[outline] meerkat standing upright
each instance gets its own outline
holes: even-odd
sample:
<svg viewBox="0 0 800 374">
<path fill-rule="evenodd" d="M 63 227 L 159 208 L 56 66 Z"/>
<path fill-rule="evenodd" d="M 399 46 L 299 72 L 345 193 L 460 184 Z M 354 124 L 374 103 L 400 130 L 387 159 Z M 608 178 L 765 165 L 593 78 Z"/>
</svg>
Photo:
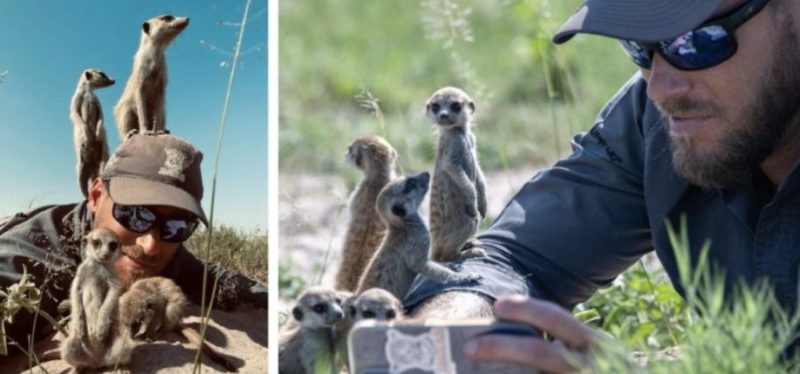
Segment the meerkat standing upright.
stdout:
<svg viewBox="0 0 800 374">
<path fill-rule="evenodd" d="M 364 177 L 357 187 L 350 200 L 349 206 L 350 212 L 350 222 L 347 230 L 342 253 L 342 259 L 336 276 L 335 289 L 340 290 L 354 291 L 362 274 L 370 260 L 379 247 L 387 231 L 387 226 L 381 221 L 375 208 L 378 195 L 384 186 L 395 177 L 395 165 L 397 154 L 394 148 L 384 139 L 378 136 L 363 136 L 355 141 L 348 147 L 347 160 L 364 173 Z"/>
<path fill-rule="evenodd" d="M 141 132 L 150 131 L 165 130 L 165 90 L 167 82 L 167 69 L 165 57 L 165 50 L 169 44 L 189 23 L 189 18 L 169 15 L 161 15 L 150 19 L 143 23 L 139 46 L 134 58 L 132 72 L 120 99 L 115 108 L 115 117 L 120 135 L 123 141 L 130 130 L 137 129 Z"/>
<path fill-rule="evenodd" d="M 481 276 L 468 274 L 461 274 L 430 259 L 430 233 L 418 210 L 428 190 L 430 176 L 427 171 L 411 176 L 398 178 L 388 184 L 379 194 L 376 207 L 382 220 L 388 225 L 388 234 L 378 251 L 370 262 L 367 269 L 359 283 L 357 295 L 370 288 L 384 288 L 400 300 L 405 296 L 417 274 L 423 274 L 437 282 L 462 282 L 479 280 Z"/>
<path fill-rule="evenodd" d="M 283 333 L 279 339 L 279 374 L 290 374 L 335 373 L 333 340 L 332 329 L 344 316 L 340 294 L 333 290 L 318 286 L 309 288 L 299 298 L 297 304 L 292 310 L 292 315 L 298 324 Z"/>
<path fill-rule="evenodd" d="M 158 338 L 170 332 L 178 333 L 184 336 L 194 348 L 199 348 L 207 356 L 215 362 L 221 365 L 229 372 L 237 372 L 236 367 L 222 355 L 204 341 L 196 330 L 183 323 L 183 319 L 188 315 L 189 302 L 179 286 L 170 279 L 156 276 L 137 280 L 120 298 L 120 318 L 123 325 L 128 328 L 133 338 L 140 339 Z"/>
<path fill-rule="evenodd" d="M 88 69 L 83 71 L 71 101 L 70 112 L 70 118 L 73 124 L 73 137 L 77 163 L 77 174 L 79 187 L 85 198 L 88 196 L 88 188 L 98 175 L 109 156 L 101 104 L 94 93 L 95 89 L 107 87 L 116 83 L 103 72 L 96 69 Z"/>
<path fill-rule="evenodd" d="M 70 289 L 71 311 L 71 322 L 70 335 L 61 343 L 61 357 L 77 371 L 107 367 L 123 367 L 129 364 L 134 344 L 127 329 L 119 321 L 119 301 L 121 286 L 113 269 L 113 264 L 120 254 L 118 236 L 110 229 L 98 228 L 91 231 L 82 241 L 84 260 L 78 268 Z"/>
<path fill-rule="evenodd" d="M 428 100 L 426 106 L 426 115 L 438 125 L 439 132 L 437 152 L 430 202 L 430 218 L 433 258 L 438 261 L 449 261 L 460 255 L 464 257 L 486 256 L 482 249 L 474 246 L 465 249 L 465 245 L 476 232 L 480 221 L 485 217 L 487 205 L 483 175 L 477 159 L 475 138 L 470 129 L 475 106 L 473 100 L 463 91 L 454 87 L 445 87 L 436 91 Z"/>
</svg>

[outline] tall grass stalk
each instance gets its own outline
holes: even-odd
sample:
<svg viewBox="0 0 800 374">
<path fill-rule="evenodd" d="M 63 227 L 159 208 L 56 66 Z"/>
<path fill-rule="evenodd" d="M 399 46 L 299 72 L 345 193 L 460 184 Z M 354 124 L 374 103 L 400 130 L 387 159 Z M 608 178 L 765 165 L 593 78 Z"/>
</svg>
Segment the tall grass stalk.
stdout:
<svg viewBox="0 0 800 374">
<path fill-rule="evenodd" d="M 240 30 L 232 58 L 231 69 L 227 86 L 221 119 L 220 120 L 220 127 L 213 168 L 212 177 L 211 200 L 208 219 L 209 223 L 207 234 L 205 253 L 207 258 L 211 258 L 211 247 L 213 231 L 213 224 L 215 200 L 218 170 L 224 132 L 231 94 L 233 81 L 235 77 L 244 33 L 246 27 L 251 0 L 246 0 Z M 217 289 L 218 278 L 216 277 L 213 285 L 211 299 L 206 306 L 206 299 L 208 272 L 208 261 L 204 261 L 204 265 L 202 285 L 201 310 L 202 315 L 200 333 L 201 339 L 204 339 L 206 330 Z M 202 351 L 198 346 L 195 358 L 193 372 L 195 374 L 200 372 Z"/>
</svg>

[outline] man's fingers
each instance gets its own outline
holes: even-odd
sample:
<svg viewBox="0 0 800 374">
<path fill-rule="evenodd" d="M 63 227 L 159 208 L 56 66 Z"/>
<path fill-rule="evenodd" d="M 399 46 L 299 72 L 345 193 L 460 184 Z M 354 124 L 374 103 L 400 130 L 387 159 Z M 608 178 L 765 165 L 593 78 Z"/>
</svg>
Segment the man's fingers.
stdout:
<svg viewBox="0 0 800 374">
<path fill-rule="evenodd" d="M 567 362 L 567 350 L 561 345 L 545 341 L 539 338 L 501 335 L 487 335 L 475 338 L 467 342 L 464 347 L 464 353 L 470 359 L 478 361 L 498 361 L 519 363 L 540 370 L 551 372 L 569 372 L 577 370 Z"/>
<path fill-rule="evenodd" d="M 532 325 L 544 331 L 573 348 L 583 349 L 588 348 L 593 338 L 593 334 L 591 330 L 573 317 L 570 313 L 553 303 L 516 295 L 499 299 L 495 305 L 496 318 L 500 319 L 519 322 Z"/>
</svg>

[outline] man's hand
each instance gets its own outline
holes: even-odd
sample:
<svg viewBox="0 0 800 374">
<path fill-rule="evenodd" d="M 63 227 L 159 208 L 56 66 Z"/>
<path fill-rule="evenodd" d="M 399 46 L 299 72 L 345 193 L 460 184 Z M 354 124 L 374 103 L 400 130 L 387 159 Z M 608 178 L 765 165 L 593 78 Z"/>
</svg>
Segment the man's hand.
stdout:
<svg viewBox="0 0 800 374">
<path fill-rule="evenodd" d="M 519 363 L 549 372 L 574 372 L 585 360 L 589 349 L 596 337 L 595 332 L 572 317 L 572 315 L 554 303 L 533 299 L 519 295 L 499 299 L 494 306 L 497 319 L 529 324 L 548 334 L 558 341 L 549 341 L 536 337 L 522 337 L 498 335 L 487 335 L 470 340 L 464 346 L 464 353 L 468 358 L 478 361 L 502 361 Z"/>
</svg>

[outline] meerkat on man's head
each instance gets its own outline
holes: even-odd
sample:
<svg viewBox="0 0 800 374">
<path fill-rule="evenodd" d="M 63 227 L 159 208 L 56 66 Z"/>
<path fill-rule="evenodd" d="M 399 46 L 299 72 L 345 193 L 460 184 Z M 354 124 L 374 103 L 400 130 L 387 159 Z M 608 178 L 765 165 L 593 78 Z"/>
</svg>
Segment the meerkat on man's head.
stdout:
<svg viewBox="0 0 800 374">
<path fill-rule="evenodd" d="M 350 220 L 346 234 L 342 253 L 342 257 L 336 277 L 335 286 L 336 290 L 343 290 L 354 291 L 362 274 L 370 260 L 379 247 L 387 231 L 387 227 L 381 220 L 375 207 L 378 195 L 384 186 L 395 177 L 395 165 L 397 154 L 394 148 L 382 137 L 372 135 L 359 138 L 348 147 L 347 160 L 363 172 L 364 176 L 349 201 Z"/>
<path fill-rule="evenodd" d="M 463 90 L 453 87 L 445 87 L 436 91 L 426 103 L 426 114 L 437 126 L 439 131 L 437 151 L 429 209 L 432 241 L 432 256 L 437 261 L 449 261 L 460 255 L 464 257 L 485 256 L 485 251 L 475 246 L 480 242 L 474 241 L 472 246 L 465 247 L 472 236 L 476 233 L 479 223 L 486 215 L 487 204 L 483 174 L 477 159 L 475 138 L 470 128 L 475 108 L 474 102 Z"/>
<path fill-rule="evenodd" d="M 400 300 L 405 296 L 417 274 L 422 274 L 438 282 L 468 282 L 480 279 L 478 275 L 462 274 L 435 262 L 430 259 L 430 233 L 418 210 L 428 190 L 430 175 L 427 171 L 415 175 L 398 178 L 388 184 L 379 195 L 376 208 L 382 219 L 388 226 L 388 233 L 380 248 L 370 262 L 359 283 L 357 295 L 368 289 L 377 287 L 387 290 Z"/>
<path fill-rule="evenodd" d="M 324 287 L 316 286 L 304 291 L 300 296 L 296 305 L 292 310 L 292 315 L 297 324 L 282 333 L 279 339 L 279 373 L 285 374 L 302 373 L 333 373 L 335 366 L 332 328 L 344 318 L 342 307 L 343 301 L 339 292 Z"/>
<path fill-rule="evenodd" d="M 115 80 L 110 78 L 102 71 L 95 69 L 87 69 L 82 72 L 75 92 L 72 98 L 70 108 L 70 118 L 73 124 L 73 135 L 78 183 L 83 196 L 88 198 L 88 188 L 99 174 L 109 155 L 101 103 L 94 93 L 95 89 L 107 87 L 114 84 Z"/>
<path fill-rule="evenodd" d="M 169 332 L 178 333 L 185 337 L 194 348 L 198 348 L 213 361 L 221 365 L 229 372 L 238 372 L 234 365 L 204 341 L 196 330 L 183 323 L 183 319 L 188 315 L 189 302 L 179 286 L 172 280 L 164 277 L 150 277 L 137 280 L 120 298 L 120 317 L 122 324 L 129 329 L 134 339 L 149 339 L 162 337 Z"/>
<path fill-rule="evenodd" d="M 157 131 L 166 129 L 165 118 L 165 90 L 167 82 L 167 69 L 165 57 L 165 49 L 180 33 L 189 23 L 189 18 L 169 15 L 160 15 L 143 22 L 141 30 L 140 43 L 134 58 L 132 71 L 121 97 L 115 108 L 114 112 L 121 140 L 125 140 L 128 133 L 134 129 L 138 129 L 142 134 L 146 131 Z"/>
<path fill-rule="evenodd" d="M 107 367 L 124 367 L 129 364 L 134 344 L 126 327 L 121 324 L 119 317 L 119 301 L 121 286 L 113 269 L 113 264 L 120 254 L 119 239 L 113 231 L 105 228 L 95 228 L 82 239 L 82 251 L 85 257 L 78 268 L 70 289 L 71 311 L 71 322 L 70 335 L 61 343 L 61 357 L 77 371 Z"/>
</svg>

